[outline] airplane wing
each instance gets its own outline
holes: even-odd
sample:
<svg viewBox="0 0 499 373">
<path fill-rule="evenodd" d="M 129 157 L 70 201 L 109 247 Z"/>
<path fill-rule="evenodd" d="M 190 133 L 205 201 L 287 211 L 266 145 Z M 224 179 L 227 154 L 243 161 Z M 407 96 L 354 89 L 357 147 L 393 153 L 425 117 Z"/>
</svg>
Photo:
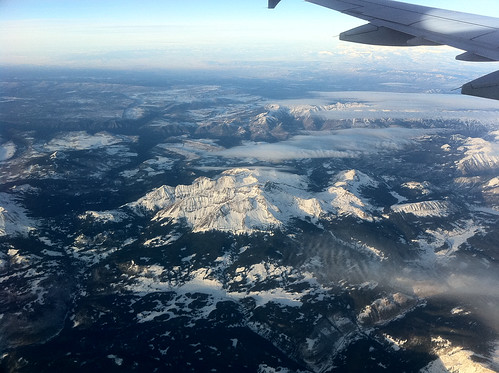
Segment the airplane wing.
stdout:
<svg viewBox="0 0 499 373">
<path fill-rule="evenodd" d="M 448 45 L 465 51 L 455 59 L 466 61 L 499 61 L 499 18 L 490 17 L 435 8 L 388 0 L 305 0 L 308 2 L 323 6 L 370 22 L 364 25 L 340 34 L 340 40 L 376 45 L 397 46 Z M 495 99 L 499 99 L 499 70 L 463 85 L 461 92 L 464 94 Z M 281 0 L 268 0 L 268 8 L 274 8 Z"/>
</svg>

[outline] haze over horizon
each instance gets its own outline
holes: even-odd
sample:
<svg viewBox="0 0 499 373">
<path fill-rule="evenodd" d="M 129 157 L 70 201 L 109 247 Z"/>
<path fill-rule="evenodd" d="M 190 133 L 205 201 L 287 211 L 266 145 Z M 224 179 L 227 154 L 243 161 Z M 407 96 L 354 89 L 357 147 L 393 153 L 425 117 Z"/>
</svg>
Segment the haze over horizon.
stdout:
<svg viewBox="0 0 499 373">
<path fill-rule="evenodd" d="M 8 0 L 0 2 L 0 66 L 36 66 L 146 70 L 159 69 L 245 70 L 257 76 L 270 68 L 283 70 L 308 68 L 341 70 L 345 69 L 386 68 L 390 69 L 460 71 L 471 76 L 490 71 L 490 64 L 468 64 L 452 60 L 458 51 L 448 47 L 406 48 L 402 49 L 364 46 L 341 42 L 337 38 L 338 34 L 365 22 L 302 1 L 292 0 L 283 1 L 275 10 L 268 10 L 266 1 L 189 1 L 185 2 L 169 1 L 160 2 L 149 0 L 144 2 L 86 1 L 67 2 L 58 0 L 42 1 L 15 1 Z M 479 1 L 480 8 L 466 1 L 440 1 L 418 0 L 417 4 L 499 16 L 499 5 L 493 0 Z"/>
</svg>

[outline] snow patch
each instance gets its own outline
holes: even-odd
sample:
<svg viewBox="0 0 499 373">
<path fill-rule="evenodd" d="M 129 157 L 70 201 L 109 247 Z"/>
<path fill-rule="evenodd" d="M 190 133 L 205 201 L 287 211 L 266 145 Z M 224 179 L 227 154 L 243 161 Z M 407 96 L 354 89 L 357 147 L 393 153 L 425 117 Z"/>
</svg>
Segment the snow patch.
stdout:
<svg viewBox="0 0 499 373">
<path fill-rule="evenodd" d="M 458 346 L 452 346 L 451 342 L 439 336 L 437 337 L 432 337 L 432 343 L 435 347 L 433 352 L 439 357 L 420 370 L 420 373 L 443 373 L 447 372 L 464 373 L 474 372 L 475 373 L 494 373 L 494 371 L 473 360 L 472 358 L 474 354 L 472 351 L 466 350 Z"/>
<path fill-rule="evenodd" d="M 17 149 L 16 145 L 11 141 L 9 141 L 9 142 L 1 144 L 0 147 L 0 162 L 6 161 L 13 157 Z"/>
<path fill-rule="evenodd" d="M 138 107 L 132 107 L 124 110 L 123 115 L 122 114 L 123 119 L 133 120 L 137 120 L 142 118 L 144 116 L 145 112 L 144 108 Z"/>
<path fill-rule="evenodd" d="M 404 344 L 407 343 L 407 340 L 403 340 L 395 338 L 385 333 L 383 335 L 388 342 L 390 343 L 393 350 L 398 351 L 403 348 Z"/>
<path fill-rule="evenodd" d="M 451 312 L 452 315 L 458 315 L 456 314 L 463 315 L 467 315 L 471 313 L 469 311 L 465 311 L 463 308 L 459 307 L 456 307 L 452 309 Z"/>
<path fill-rule="evenodd" d="M 395 213 L 400 213 L 411 214 L 420 217 L 448 217 L 453 210 L 453 206 L 447 201 L 442 201 L 436 200 L 434 201 L 426 201 L 413 203 L 397 204 L 391 206 L 391 210 Z"/>
<path fill-rule="evenodd" d="M 88 219 L 92 219 L 100 223 L 106 223 L 110 222 L 117 223 L 121 222 L 125 218 L 125 214 L 121 212 L 117 211 L 108 211 L 102 212 L 92 211 L 88 211 L 83 214 L 78 216 L 79 219 L 84 220 Z"/>
<path fill-rule="evenodd" d="M 174 235 L 158 236 L 153 238 L 145 241 L 143 245 L 147 247 L 156 247 L 165 246 L 174 242 L 178 240 L 181 236 L 182 235 L 176 234 L 172 234 Z"/>
<path fill-rule="evenodd" d="M 267 290 L 252 291 L 251 289 L 255 282 L 274 277 L 287 272 L 289 268 L 280 268 L 269 263 L 253 266 L 248 270 L 242 267 L 239 273 L 244 272 L 248 273 L 252 280 L 249 285 L 239 291 L 229 291 L 225 285 L 216 277 L 216 269 L 208 268 L 200 268 L 191 272 L 178 266 L 167 269 L 159 265 L 149 265 L 141 266 L 132 261 L 128 264 L 123 266 L 123 270 L 133 276 L 133 282 L 124 285 L 125 289 L 141 296 L 157 292 L 175 292 L 174 299 L 166 304 L 160 304 L 153 309 L 136 314 L 139 322 L 147 322 L 161 316 L 176 317 L 179 312 L 195 312 L 188 306 L 192 301 L 192 294 L 203 294 L 208 296 L 205 306 L 196 306 L 196 317 L 205 318 L 216 308 L 218 302 L 225 301 L 238 301 L 244 298 L 250 297 L 254 299 L 257 306 L 263 306 L 271 302 L 285 306 L 298 307 L 302 305 L 301 298 L 311 290 L 304 290 L 300 292 L 288 291 L 282 288 L 274 288 Z M 313 283 L 313 279 L 310 274 L 304 274 L 303 278 L 297 280 L 301 282 L 306 281 Z M 219 263 L 223 264 L 222 258 Z"/>
<path fill-rule="evenodd" d="M 430 194 L 429 186 L 429 182 L 423 182 L 412 181 L 404 183 L 401 186 L 408 189 L 417 191 L 421 193 L 422 195 L 426 195 Z"/>
<path fill-rule="evenodd" d="M 466 221 L 455 222 L 453 230 L 447 230 L 439 228 L 434 230 L 429 229 L 425 232 L 433 237 L 433 244 L 431 245 L 435 250 L 443 247 L 445 248 L 436 252 L 437 259 L 441 259 L 448 258 L 454 255 L 454 253 L 458 251 L 461 245 L 467 242 L 467 240 L 479 233 L 484 231 L 483 227 L 479 226 L 472 220 L 464 220 Z"/>
<path fill-rule="evenodd" d="M 111 355 L 107 355 L 108 358 L 113 360 L 116 365 L 121 366 L 123 362 L 123 359 L 118 357 L 118 356 L 110 354 Z"/>
<path fill-rule="evenodd" d="M 260 364 L 258 367 L 257 373 L 291 373 L 292 371 L 287 368 L 283 367 L 276 367 L 276 368 L 268 366 L 269 365 L 264 364 Z"/>
<path fill-rule="evenodd" d="M 6 193 L 0 193 L 0 237 L 11 235 L 19 235 L 26 236 L 36 230 L 37 223 L 27 216 L 27 211 L 21 206 L 18 203 L 14 196 Z"/>
<path fill-rule="evenodd" d="M 91 135 L 84 131 L 77 131 L 65 133 L 53 139 L 44 146 L 45 150 L 51 152 L 73 150 L 86 150 L 109 147 L 122 143 L 127 143 L 136 141 L 136 138 L 127 136 L 117 135 L 112 135 L 105 132 L 101 132 Z"/>
<path fill-rule="evenodd" d="M 449 152 L 451 150 L 451 146 L 449 144 L 445 144 L 441 146 L 441 149 L 446 152 Z"/>
</svg>

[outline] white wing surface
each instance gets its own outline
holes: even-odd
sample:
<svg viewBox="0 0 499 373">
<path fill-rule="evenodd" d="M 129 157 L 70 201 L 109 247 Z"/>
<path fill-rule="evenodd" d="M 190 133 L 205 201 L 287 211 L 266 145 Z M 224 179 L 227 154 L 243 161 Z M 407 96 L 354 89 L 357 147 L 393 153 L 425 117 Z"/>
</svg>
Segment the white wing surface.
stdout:
<svg viewBox="0 0 499 373">
<path fill-rule="evenodd" d="M 367 24 L 342 33 L 339 39 L 348 41 L 366 44 L 395 46 L 448 45 L 465 51 L 455 59 L 467 61 L 499 61 L 499 18 L 490 17 L 435 8 L 388 0 L 305 0 L 308 2 L 323 6 L 368 21 Z M 466 84 L 462 88 L 462 93 L 486 98 L 499 99 L 499 70 Z M 274 8 L 281 0 L 269 0 L 269 8 Z"/>
</svg>

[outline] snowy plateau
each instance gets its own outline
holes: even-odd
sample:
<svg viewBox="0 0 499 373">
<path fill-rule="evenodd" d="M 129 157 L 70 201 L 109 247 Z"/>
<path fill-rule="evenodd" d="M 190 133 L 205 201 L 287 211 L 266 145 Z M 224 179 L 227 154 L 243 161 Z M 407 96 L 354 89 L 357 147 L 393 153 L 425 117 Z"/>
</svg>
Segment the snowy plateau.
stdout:
<svg viewBox="0 0 499 373">
<path fill-rule="evenodd" d="M 238 372 L 499 372 L 499 267 L 499 102 L 441 94 L 358 92 L 319 92 L 314 84 L 291 94 L 288 90 L 270 92 L 264 82 L 232 81 L 217 84 L 178 80 L 173 82 L 141 81 L 117 75 L 55 77 L 46 72 L 37 77 L 3 79 L 0 84 L 0 370 L 8 372 L 91 371 Z"/>
</svg>

